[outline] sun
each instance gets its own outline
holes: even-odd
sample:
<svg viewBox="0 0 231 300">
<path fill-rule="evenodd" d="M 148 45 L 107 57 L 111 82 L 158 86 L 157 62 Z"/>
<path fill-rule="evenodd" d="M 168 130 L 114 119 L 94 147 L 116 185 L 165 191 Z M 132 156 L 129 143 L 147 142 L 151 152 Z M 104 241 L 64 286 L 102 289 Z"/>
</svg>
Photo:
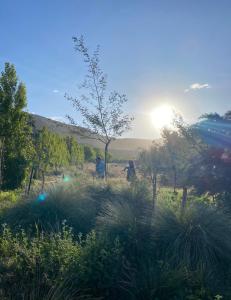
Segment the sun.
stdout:
<svg viewBox="0 0 231 300">
<path fill-rule="evenodd" d="M 169 128 L 173 127 L 174 113 L 174 108 L 167 104 L 163 105 L 162 105 L 154 109 L 151 114 L 151 121 L 155 128 L 160 129 L 158 130 L 165 128 L 165 127 Z"/>
</svg>

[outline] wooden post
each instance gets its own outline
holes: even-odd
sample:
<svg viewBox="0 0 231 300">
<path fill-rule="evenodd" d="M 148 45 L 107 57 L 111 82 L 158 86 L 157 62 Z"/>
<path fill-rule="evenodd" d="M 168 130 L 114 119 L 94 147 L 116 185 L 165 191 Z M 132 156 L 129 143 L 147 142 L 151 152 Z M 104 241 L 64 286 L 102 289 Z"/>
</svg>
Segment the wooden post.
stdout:
<svg viewBox="0 0 231 300">
<path fill-rule="evenodd" d="M 41 192 L 43 193 L 44 192 L 45 178 L 45 173 L 46 172 L 42 171 L 42 187 Z"/>
<path fill-rule="evenodd" d="M 105 180 L 107 180 L 107 177 L 108 173 L 107 175 L 108 171 L 107 165 L 108 153 L 108 147 L 110 143 L 111 142 L 107 142 L 105 145 L 105 164 L 104 169 L 105 167 L 104 172 Z"/>
<path fill-rule="evenodd" d="M 34 173 L 34 166 L 32 166 L 30 176 L 28 187 L 27 191 L 27 195 L 29 195 L 31 187 L 32 180 Z"/>
<path fill-rule="evenodd" d="M 182 203 L 182 210 L 184 210 L 186 206 L 187 200 L 187 187 L 184 186 L 183 188 Z"/>
<path fill-rule="evenodd" d="M 3 163 L 4 147 L 4 139 L 3 137 L 1 141 L 0 139 L 0 189 L 1 191 L 3 180 L 3 171 L 2 173 L 3 169 Z"/>
<path fill-rule="evenodd" d="M 155 211 L 156 202 L 157 190 L 157 176 L 156 174 L 154 175 L 153 173 L 152 178 L 152 190 L 153 194 L 152 192 L 153 207 L 153 211 Z"/>
</svg>

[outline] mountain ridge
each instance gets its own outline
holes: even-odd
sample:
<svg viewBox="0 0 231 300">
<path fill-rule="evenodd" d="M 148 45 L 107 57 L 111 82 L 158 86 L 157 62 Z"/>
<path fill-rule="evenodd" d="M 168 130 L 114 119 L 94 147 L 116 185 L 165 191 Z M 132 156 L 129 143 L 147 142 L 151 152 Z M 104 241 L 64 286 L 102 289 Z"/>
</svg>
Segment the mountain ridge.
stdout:
<svg viewBox="0 0 231 300">
<path fill-rule="evenodd" d="M 84 133 L 86 130 L 85 128 L 67 124 L 59 121 L 35 114 L 30 114 L 32 120 L 36 130 L 39 130 L 46 126 L 50 131 L 61 135 L 62 136 L 73 136 L 81 144 L 89 145 L 93 147 L 103 149 L 104 147 L 103 143 L 94 139 L 83 137 Z M 153 141 L 148 139 L 130 138 L 119 138 L 111 142 L 110 148 L 110 152 L 119 158 L 129 159 L 136 159 L 137 155 L 142 149 L 146 149 L 150 147 Z"/>
</svg>

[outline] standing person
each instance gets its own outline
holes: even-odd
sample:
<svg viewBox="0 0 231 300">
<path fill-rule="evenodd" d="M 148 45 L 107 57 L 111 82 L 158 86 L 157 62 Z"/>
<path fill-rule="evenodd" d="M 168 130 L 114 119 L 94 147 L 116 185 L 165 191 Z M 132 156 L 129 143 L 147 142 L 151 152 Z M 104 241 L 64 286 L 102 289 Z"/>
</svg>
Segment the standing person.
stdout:
<svg viewBox="0 0 231 300">
<path fill-rule="evenodd" d="M 105 175 L 104 173 L 105 171 L 105 167 L 104 160 L 100 159 L 102 158 L 98 156 L 96 159 L 96 173 L 98 176 L 98 177 L 103 179 Z"/>
<path fill-rule="evenodd" d="M 124 168 L 124 171 L 127 170 L 127 181 L 131 182 L 132 181 L 136 178 L 136 175 L 134 163 L 132 160 L 129 160 L 128 164 L 129 164 L 128 166 Z"/>
</svg>

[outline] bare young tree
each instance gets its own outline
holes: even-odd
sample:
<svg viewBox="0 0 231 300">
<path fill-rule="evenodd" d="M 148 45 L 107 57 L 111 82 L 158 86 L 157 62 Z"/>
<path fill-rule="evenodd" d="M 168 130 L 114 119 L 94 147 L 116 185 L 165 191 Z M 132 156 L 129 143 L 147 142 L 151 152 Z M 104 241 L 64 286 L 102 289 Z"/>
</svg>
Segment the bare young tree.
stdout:
<svg viewBox="0 0 231 300">
<path fill-rule="evenodd" d="M 105 162 L 105 177 L 107 177 L 107 159 L 109 146 L 111 142 L 128 130 L 133 119 L 124 113 L 123 107 L 127 100 L 126 96 L 115 91 L 107 93 L 107 77 L 100 67 L 99 49 L 99 45 L 91 56 L 85 44 L 83 36 L 73 38 L 75 51 L 81 54 L 84 62 L 87 66 L 87 73 L 83 82 L 79 87 L 84 90 L 83 94 L 77 98 L 66 95 L 65 96 L 73 105 L 76 110 L 81 113 L 82 119 L 82 124 L 87 130 L 80 130 L 80 134 L 88 138 L 98 140 L 104 144 Z M 70 122 L 74 125 L 78 125 L 72 117 L 68 116 Z"/>
</svg>

